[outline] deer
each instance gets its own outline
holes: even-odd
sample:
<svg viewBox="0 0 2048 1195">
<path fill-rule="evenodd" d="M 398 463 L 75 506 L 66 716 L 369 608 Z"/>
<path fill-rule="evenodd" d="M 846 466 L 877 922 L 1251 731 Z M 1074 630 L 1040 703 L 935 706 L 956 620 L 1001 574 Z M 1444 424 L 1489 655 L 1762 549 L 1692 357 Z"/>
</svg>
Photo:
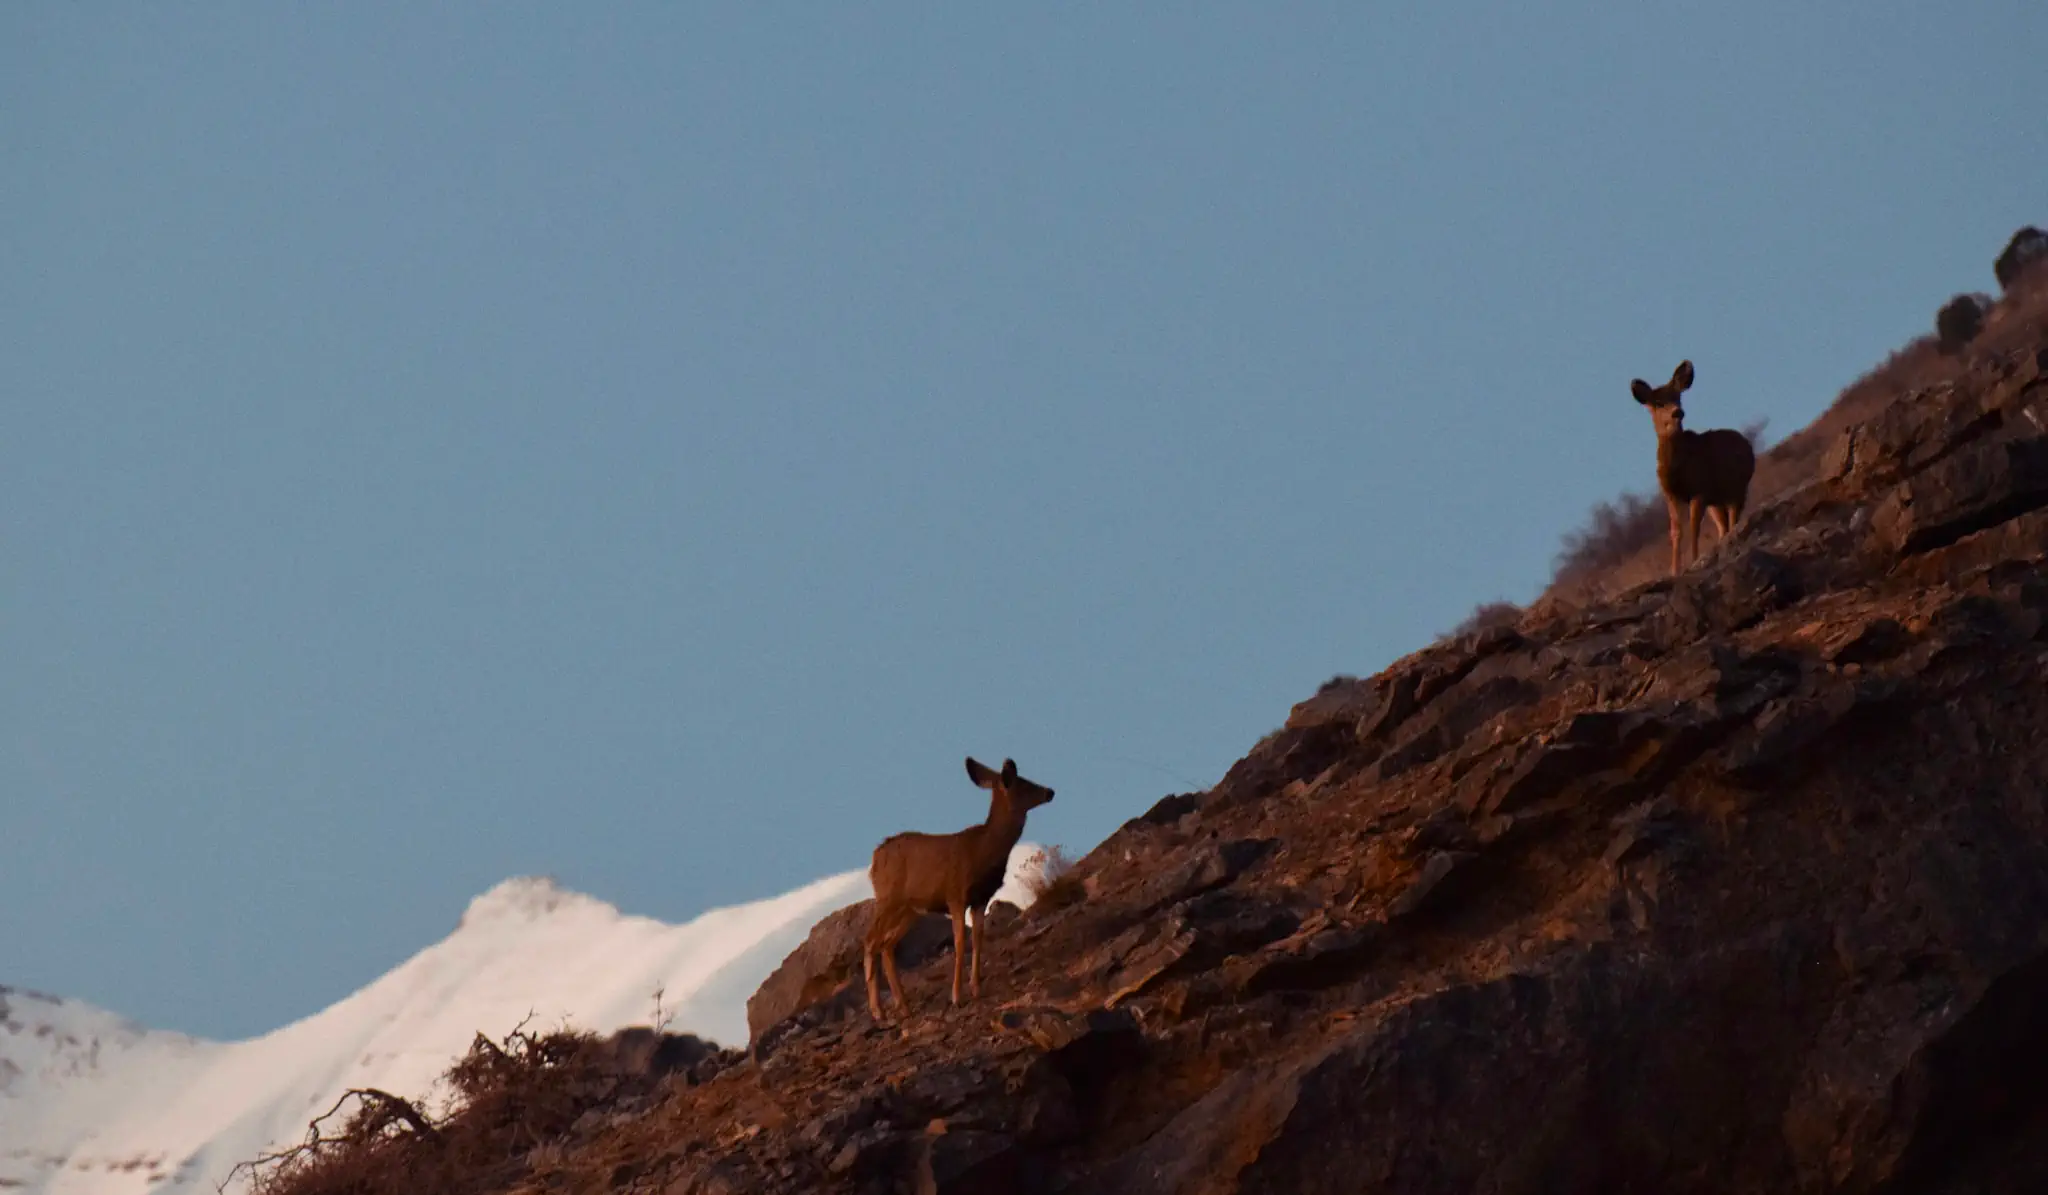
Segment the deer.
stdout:
<svg viewBox="0 0 2048 1195">
<path fill-rule="evenodd" d="M 1655 389 L 1639 377 L 1630 383 L 1636 401 L 1650 409 L 1658 440 L 1657 477 L 1667 504 L 1672 576 L 1682 572 L 1682 545 L 1689 530 L 1692 559 L 1698 556 L 1702 514 L 1709 514 L 1721 539 L 1731 534 L 1742 515 L 1755 465 L 1754 449 L 1745 433 L 1726 428 L 1697 432 L 1684 430 L 1681 394 L 1692 386 L 1695 375 L 1693 364 L 1686 359 L 1677 366 L 1669 382 Z"/>
<path fill-rule="evenodd" d="M 870 921 L 863 940 L 863 970 L 870 1013 L 878 1024 L 882 1019 L 874 962 L 879 953 L 898 1014 L 907 1019 L 910 1010 L 898 976 L 896 946 L 923 914 L 944 910 L 951 918 L 954 951 L 951 994 L 953 1007 L 960 1006 L 966 915 L 972 911 L 971 997 L 979 999 L 984 910 L 1005 879 L 1009 856 L 1021 837 L 1028 811 L 1053 800 L 1055 791 L 1020 776 L 1013 760 L 1006 759 L 998 772 L 967 756 L 965 763 L 970 781 L 991 793 L 989 813 L 983 823 L 952 834 L 898 833 L 876 846 L 869 873 L 875 896 Z"/>
</svg>

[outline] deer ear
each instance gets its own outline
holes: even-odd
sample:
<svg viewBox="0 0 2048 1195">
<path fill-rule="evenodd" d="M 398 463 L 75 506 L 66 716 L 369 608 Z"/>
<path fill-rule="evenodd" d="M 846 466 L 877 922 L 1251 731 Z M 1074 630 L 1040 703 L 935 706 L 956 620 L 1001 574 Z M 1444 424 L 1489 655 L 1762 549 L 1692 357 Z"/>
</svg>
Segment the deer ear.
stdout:
<svg viewBox="0 0 2048 1195">
<path fill-rule="evenodd" d="M 1005 758 L 1002 772 L 1002 778 L 1007 783 L 1015 782 L 1018 777 L 1017 767 L 1012 759 Z"/>
<path fill-rule="evenodd" d="M 1676 368 L 1672 377 L 1671 384 L 1676 390 L 1683 392 L 1692 386 L 1694 379 L 1694 368 L 1690 360 L 1684 360 Z"/>
<path fill-rule="evenodd" d="M 1631 392 L 1637 402 L 1648 406 L 1653 400 L 1655 392 L 1646 382 L 1640 379 L 1634 379 L 1631 384 Z"/>
<path fill-rule="evenodd" d="M 986 789 L 993 788 L 996 780 L 996 773 L 970 756 L 965 760 L 967 772 L 972 782 L 979 787 Z"/>
</svg>

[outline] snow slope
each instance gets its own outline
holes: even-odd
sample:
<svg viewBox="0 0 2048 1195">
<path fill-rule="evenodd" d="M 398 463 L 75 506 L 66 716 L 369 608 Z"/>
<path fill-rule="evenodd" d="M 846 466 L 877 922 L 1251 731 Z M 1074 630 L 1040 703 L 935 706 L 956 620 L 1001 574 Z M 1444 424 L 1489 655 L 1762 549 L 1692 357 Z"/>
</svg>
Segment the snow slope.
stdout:
<svg viewBox="0 0 2048 1195">
<path fill-rule="evenodd" d="M 544 1029 L 564 1024 L 601 1033 L 651 1021 L 657 988 L 671 1028 L 738 1045 L 746 1040 L 745 1000 L 820 917 L 870 894 L 864 870 L 833 875 L 776 898 L 710 911 L 681 926 L 623 914 L 604 902 L 531 877 L 506 881 L 473 900 L 455 932 L 349 997 L 306 1019 L 246 1042 L 219 1043 L 148 1030 L 86 1004 L 0 987 L 0 1195 L 131 1195 L 212 1191 L 237 1162 L 302 1137 L 308 1123 L 350 1087 L 373 1087 L 431 1102 L 443 1097 L 438 1080 L 479 1031 L 497 1037 L 529 1017 Z M 1012 856 L 1011 879 L 998 898 L 1027 904 L 1019 883 L 1035 847 L 1023 843 Z"/>
</svg>

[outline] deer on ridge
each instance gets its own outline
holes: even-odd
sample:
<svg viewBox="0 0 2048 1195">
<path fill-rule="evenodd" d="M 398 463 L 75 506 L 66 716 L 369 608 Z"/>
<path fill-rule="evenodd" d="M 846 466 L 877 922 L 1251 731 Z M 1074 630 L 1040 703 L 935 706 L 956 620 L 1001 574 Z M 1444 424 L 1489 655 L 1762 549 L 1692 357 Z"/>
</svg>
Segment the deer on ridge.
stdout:
<svg viewBox="0 0 2048 1195">
<path fill-rule="evenodd" d="M 1702 513 L 1710 515 L 1718 534 L 1724 539 L 1731 534 L 1743 513 L 1755 465 L 1754 450 L 1746 434 L 1726 428 L 1699 432 L 1684 430 L 1681 396 L 1694 382 L 1694 367 L 1688 359 L 1679 364 L 1668 383 L 1654 388 L 1640 378 L 1632 380 L 1631 390 L 1636 401 L 1650 409 L 1658 439 L 1657 470 L 1659 485 L 1667 503 L 1672 575 L 1681 572 L 1682 547 L 1689 530 L 1691 558 L 1698 557 Z"/>
<path fill-rule="evenodd" d="M 863 970 L 870 1013 L 877 1022 L 882 1020 L 874 958 L 879 953 L 899 1016 L 907 1018 L 909 1008 L 897 971 L 896 947 L 922 914 L 944 910 L 951 916 L 953 938 L 952 1004 L 960 1005 L 965 916 L 972 911 L 971 994 L 979 999 L 984 910 L 1005 879 L 1010 853 L 1021 838 L 1028 810 L 1052 801 L 1055 792 L 1020 776 L 1014 761 L 1006 759 L 998 772 L 969 757 L 965 762 L 970 781 L 992 793 L 986 822 L 952 834 L 899 833 L 883 841 L 874 851 L 870 872 L 874 896 L 870 922 L 863 940 Z"/>
</svg>

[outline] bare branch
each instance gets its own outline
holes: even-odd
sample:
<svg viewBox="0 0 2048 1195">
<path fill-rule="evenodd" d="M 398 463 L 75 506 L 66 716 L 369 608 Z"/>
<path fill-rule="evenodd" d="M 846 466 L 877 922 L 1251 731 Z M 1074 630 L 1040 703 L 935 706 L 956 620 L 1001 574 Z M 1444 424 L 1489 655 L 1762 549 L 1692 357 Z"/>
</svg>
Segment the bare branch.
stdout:
<svg viewBox="0 0 2048 1195">
<path fill-rule="evenodd" d="M 224 1195 L 227 1187 L 246 1169 L 251 1175 L 269 1166 L 287 1164 L 331 1146 L 356 1144 L 376 1136 L 394 1124 L 405 1124 L 413 1138 L 433 1142 L 441 1137 L 438 1128 L 408 1100 L 376 1088 L 351 1088 L 344 1092 L 329 1109 L 309 1121 L 306 1137 L 302 1143 L 284 1150 L 267 1153 L 235 1165 L 217 1186 L 217 1195 Z M 358 1100 L 369 1117 L 351 1122 L 340 1134 L 330 1136 L 322 1132 L 322 1124 L 336 1116 L 350 1099 Z"/>
</svg>

